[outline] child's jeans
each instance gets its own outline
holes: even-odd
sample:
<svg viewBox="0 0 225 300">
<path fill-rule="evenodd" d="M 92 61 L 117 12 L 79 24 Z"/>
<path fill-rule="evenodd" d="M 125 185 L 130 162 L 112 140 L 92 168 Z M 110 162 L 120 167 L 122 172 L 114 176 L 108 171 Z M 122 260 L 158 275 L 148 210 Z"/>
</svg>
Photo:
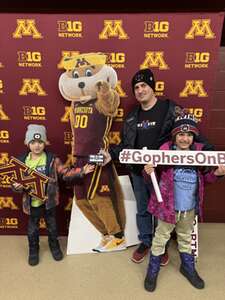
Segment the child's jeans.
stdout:
<svg viewBox="0 0 225 300">
<path fill-rule="evenodd" d="M 45 205 L 43 205 L 39 207 L 31 207 L 31 214 L 29 215 L 28 228 L 28 238 L 29 242 L 38 243 L 39 241 L 39 226 L 40 218 L 43 217 L 45 221 L 48 233 L 49 240 L 50 239 L 57 239 L 58 234 L 57 233 L 56 219 L 55 212 L 55 208 L 52 208 L 48 210 L 46 210 Z"/>
</svg>

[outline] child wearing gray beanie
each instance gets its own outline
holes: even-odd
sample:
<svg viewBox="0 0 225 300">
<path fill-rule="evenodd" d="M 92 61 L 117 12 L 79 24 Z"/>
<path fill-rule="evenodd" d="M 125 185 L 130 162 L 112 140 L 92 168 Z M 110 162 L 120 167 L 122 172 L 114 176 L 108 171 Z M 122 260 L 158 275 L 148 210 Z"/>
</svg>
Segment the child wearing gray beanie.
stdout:
<svg viewBox="0 0 225 300">
<path fill-rule="evenodd" d="M 75 168 L 69 168 L 63 165 L 60 159 L 50 152 L 45 150 L 45 147 L 48 143 L 46 129 L 44 125 L 29 124 L 25 135 L 25 144 L 29 148 L 29 152 L 27 152 L 18 159 L 31 169 L 46 175 L 49 179 L 47 184 L 43 188 L 45 192 L 45 200 L 42 200 L 29 194 L 29 190 L 25 190 L 22 184 L 18 183 L 13 183 L 12 187 L 14 191 L 23 192 L 23 212 L 29 215 L 27 232 L 29 249 L 28 264 L 35 267 L 39 262 L 39 222 L 41 217 L 43 217 L 47 227 L 49 247 L 53 257 L 57 261 L 62 260 L 63 256 L 58 239 L 56 216 L 56 207 L 59 203 L 59 189 L 58 182 L 60 178 L 69 183 L 75 181 L 84 177 L 84 175 L 94 170 L 94 166 L 87 164 L 81 169 L 77 171 Z"/>
</svg>

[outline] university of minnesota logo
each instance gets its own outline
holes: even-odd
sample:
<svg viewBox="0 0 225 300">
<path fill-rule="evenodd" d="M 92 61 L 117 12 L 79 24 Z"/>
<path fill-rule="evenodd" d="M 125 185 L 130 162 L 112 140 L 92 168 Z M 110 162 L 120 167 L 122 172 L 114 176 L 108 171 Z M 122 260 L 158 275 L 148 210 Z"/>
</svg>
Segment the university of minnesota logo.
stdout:
<svg viewBox="0 0 225 300">
<path fill-rule="evenodd" d="M 18 207 L 13 200 L 13 197 L 5 196 L 4 197 L 0 197 L 0 210 L 3 209 L 7 209 L 16 210 L 20 209 Z"/>
<path fill-rule="evenodd" d="M 29 94 L 37 94 L 39 96 L 46 96 L 47 94 L 40 84 L 40 80 L 35 78 L 30 79 L 28 78 L 24 78 L 23 80 L 23 84 L 19 92 L 19 95 L 23 96 L 27 96 Z"/>
<path fill-rule="evenodd" d="M 99 39 L 102 40 L 108 39 L 112 37 L 116 37 L 119 39 L 124 40 L 129 39 L 129 38 L 122 25 L 123 24 L 122 20 L 104 20 L 104 27 L 102 31 L 99 35 Z"/>
<path fill-rule="evenodd" d="M 193 39 L 196 37 L 203 37 L 206 39 L 214 39 L 215 37 L 215 35 L 210 27 L 211 21 L 210 19 L 193 19 L 192 21 L 192 25 L 188 32 L 185 35 L 185 39 Z"/>
<path fill-rule="evenodd" d="M 162 51 L 146 51 L 145 54 L 145 58 L 144 62 L 140 65 L 140 69 L 151 68 L 159 68 L 159 70 L 165 70 L 169 69 L 169 68 L 165 61 L 164 56 L 164 52 Z"/>
<path fill-rule="evenodd" d="M 122 83 L 120 79 L 119 81 L 118 79 L 117 84 L 115 88 L 116 92 L 119 94 L 120 98 L 124 98 L 128 96 L 127 95 L 125 91 L 124 91 L 122 87 Z"/>
<path fill-rule="evenodd" d="M 1 103 L 0 105 L 0 120 L 3 121 L 7 121 L 11 119 L 9 117 L 3 109 L 3 105 Z"/>
<path fill-rule="evenodd" d="M 185 86 L 183 90 L 180 92 L 179 96 L 182 97 L 194 96 L 201 97 L 206 97 L 208 96 L 206 91 L 205 90 L 203 86 L 203 80 L 186 80 Z"/>
<path fill-rule="evenodd" d="M 17 19 L 17 25 L 16 29 L 13 34 L 13 38 L 18 39 L 22 38 L 23 37 L 31 36 L 34 39 L 39 39 L 43 38 L 43 37 L 36 27 L 35 20 L 33 19 Z"/>
</svg>

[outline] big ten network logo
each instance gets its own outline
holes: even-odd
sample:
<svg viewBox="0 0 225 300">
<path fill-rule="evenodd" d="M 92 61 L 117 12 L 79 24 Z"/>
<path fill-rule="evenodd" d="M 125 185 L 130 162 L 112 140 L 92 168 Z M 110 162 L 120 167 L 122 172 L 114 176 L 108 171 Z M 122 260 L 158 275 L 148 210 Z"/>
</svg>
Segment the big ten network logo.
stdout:
<svg viewBox="0 0 225 300">
<path fill-rule="evenodd" d="M 155 95 L 158 96 L 164 96 L 165 86 L 165 82 L 163 81 L 156 81 L 155 86 Z"/>
<path fill-rule="evenodd" d="M 124 118 L 124 109 L 122 108 L 118 108 L 117 110 L 117 114 L 114 120 L 116 122 L 123 122 Z"/>
<path fill-rule="evenodd" d="M 99 35 L 99 39 L 101 40 L 105 40 L 111 38 L 117 38 L 122 40 L 126 40 L 130 38 L 129 37 L 125 31 L 123 27 L 123 21 L 121 20 L 104 20 L 104 27 L 100 34 Z"/>
<path fill-rule="evenodd" d="M 37 94 L 39 96 L 45 96 L 47 95 L 46 91 L 42 88 L 40 81 L 40 79 L 34 78 L 24 78 L 22 81 L 22 86 L 20 90 L 19 91 L 19 95 L 22 96 L 27 96 L 29 94 Z"/>
<path fill-rule="evenodd" d="M 170 37 L 168 36 L 169 28 L 169 22 L 167 21 L 144 21 L 144 38 L 162 38 L 162 39 Z"/>
<path fill-rule="evenodd" d="M 145 54 L 145 58 L 143 62 L 140 66 L 140 69 L 151 68 L 159 68 L 159 70 L 168 70 L 169 68 L 165 60 L 164 53 L 164 51 L 146 51 Z"/>
<path fill-rule="evenodd" d="M 18 206 L 15 203 L 13 197 L 2 197 L 1 195 L 0 200 L 0 210 L 5 209 L 15 210 L 19 210 Z"/>
<path fill-rule="evenodd" d="M 37 68 L 42 67 L 41 61 L 42 61 L 41 53 L 38 51 L 17 51 L 18 61 L 18 66 L 21 67 L 28 67 Z"/>
<path fill-rule="evenodd" d="M 1 103 L 0 105 L 0 120 L 3 121 L 7 121 L 11 119 L 9 117 L 3 109 L 3 105 Z"/>
<path fill-rule="evenodd" d="M 57 64 L 57 68 L 60 69 L 64 69 L 64 60 L 65 58 L 69 58 L 80 54 L 80 52 L 78 51 L 62 50 L 61 53 L 61 59 L 59 63 Z"/>
<path fill-rule="evenodd" d="M 113 53 L 108 53 L 108 59 L 107 64 L 116 69 L 117 68 L 125 68 L 125 63 L 126 59 L 125 57 L 125 53 L 121 52 L 111 52 Z"/>
<path fill-rule="evenodd" d="M 109 132 L 109 143 L 112 144 L 116 144 L 116 145 L 120 143 L 121 141 L 120 132 L 118 131 L 113 131 Z"/>
<path fill-rule="evenodd" d="M 19 218 L 3 217 L 5 218 L 1 217 L 0 220 L 0 229 L 17 229 L 19 224 L 18 219 Z"/>
<path fill-rule="evenodd" d="M 34 39 L 39 39 L 43 38 L 42 34 L 38 31 L 35 20 L 33 19 L 17 19 L 17 26 L 14 32 L 13 33 L 13 38 L 18 39 L 22 38 L 23 37 L 27 37 L 29 36 L 33 38 Z"/>
<path fill-rule="evenodd" d="M 46 111 L 45 107 L 41 106 L 23 106 L 24 120 L 46 120 Z"/>
<path fill-rule="evenodd" d="M 83 26 L 81 21 L 79 20 L 59 20 L 58 22 L 57 20 L 58 28 L 58 37 L 63 38 L 80 38 L 84 37 L 82 35 Z"/>
<path fill-rule="evenodd" d="M 179 96 L 182 97 L 186 98 L 189 96 L 196 96 L 201 98 L 205 97 L 209 96 L 208 95 L 204 88 L 204 84 L 203 80 L 186 80 L 185 86 L 181 92 L 180 92 Z"/>
<path fill-rule="evenodd" d="M 196 37 L 203 37 L 206 39 L 213 39 L 215 38 L 215 34 L 212 30 L 210 24 L 211 24 L 211 20 L 209 19 L 194 19 L 193 18 L 191 27 L 185 35 L 185 39 L 193 39 Z"/>
<path fill-rule="evenodd" d="M 0 143 L 10 143 L 9 138 L 10 138 L 9 131 L 7 130 L 2 130 L 4 129 L 0 130 Z"/>
<path fill-rule="evenodd" d="M 197 122 L 201 122 L 203 117 L 204 109 L 202 108 L 197 108 L 189 107 L 191 108 L 187 108 L 191 114 L 195 116 L 195 118 L 199 121 Z"/>
<path fill-rule="evenodd" d="M 208 68 L 208 64 L 210 59 L 210 53 L 208 52 L 186 52 L 185 63 L 185 68 Z"/>
<path fill-rule="evenodd" d="M 67 145 L 71 145 L 73 138 L 72 132 L 70 131 L 65 131 L 64 134 L 64 144 Z"/>
</svg>

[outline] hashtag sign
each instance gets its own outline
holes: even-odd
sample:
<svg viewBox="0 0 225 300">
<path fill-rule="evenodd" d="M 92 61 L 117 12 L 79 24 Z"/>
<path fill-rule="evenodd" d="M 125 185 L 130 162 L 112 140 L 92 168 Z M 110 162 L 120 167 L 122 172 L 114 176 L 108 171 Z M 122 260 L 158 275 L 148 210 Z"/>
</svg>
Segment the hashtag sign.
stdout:
<svg viewBox="0 0 225 300">
<path fill-rule="evenodd" d="M 121 152 L 120 153 L 119 159 L 121 163 L 126 163 L 131 157 L 130 151 L 128 150 L 124 150 Z"/>
</svg>

